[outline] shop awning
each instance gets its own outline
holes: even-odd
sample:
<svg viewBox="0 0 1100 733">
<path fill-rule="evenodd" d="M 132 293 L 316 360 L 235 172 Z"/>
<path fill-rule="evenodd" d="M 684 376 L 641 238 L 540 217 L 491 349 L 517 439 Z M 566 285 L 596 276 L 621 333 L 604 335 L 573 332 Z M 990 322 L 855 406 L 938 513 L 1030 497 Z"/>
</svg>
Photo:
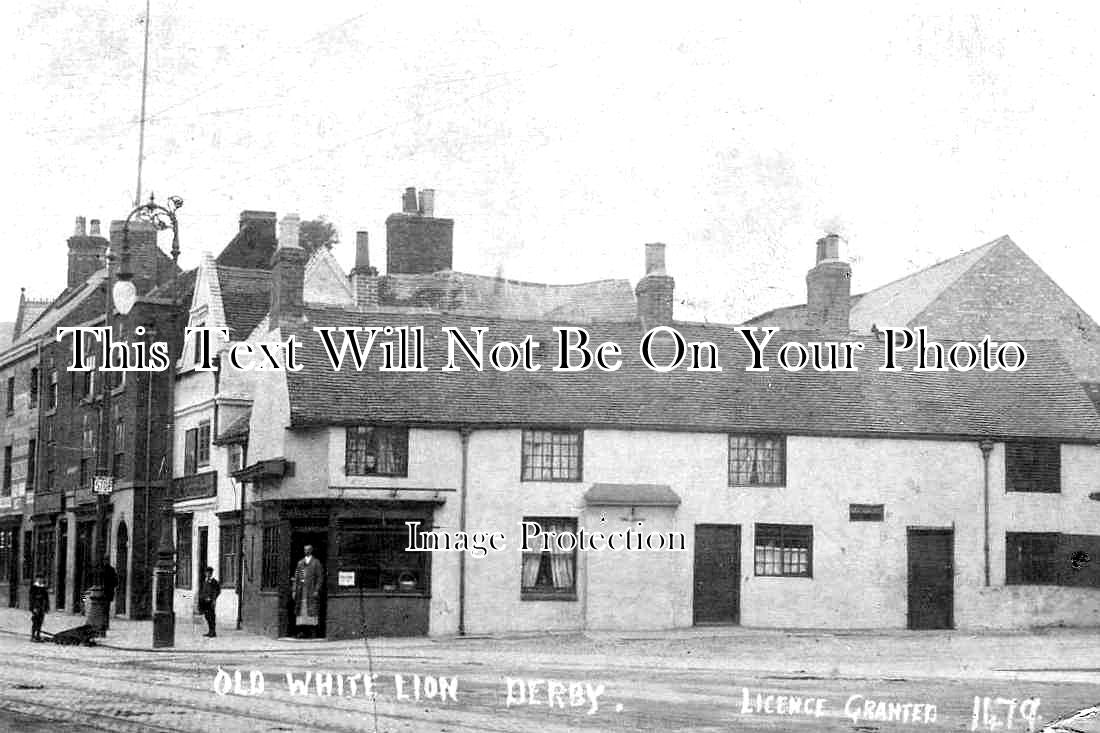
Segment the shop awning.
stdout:
<svg viewBox="0 0 1100 733">
<path fill-rule="evenodd" d="M 636 484 L 596 483 L 584 495 L 585 503 L 590 506 L 625 506 L 640 507 L 644 506 L 675 507 L 680 505 L 681 499 L 668 485 L 658 484 Z"/>
<path fill-rule="evenodd" d="M 231 473 L 231 476 L 239 481 L 255 481 L 260 479 L 281 478 L 292 473 L 293 464 L 282 457 L 262 460 Z"/>
</svg>

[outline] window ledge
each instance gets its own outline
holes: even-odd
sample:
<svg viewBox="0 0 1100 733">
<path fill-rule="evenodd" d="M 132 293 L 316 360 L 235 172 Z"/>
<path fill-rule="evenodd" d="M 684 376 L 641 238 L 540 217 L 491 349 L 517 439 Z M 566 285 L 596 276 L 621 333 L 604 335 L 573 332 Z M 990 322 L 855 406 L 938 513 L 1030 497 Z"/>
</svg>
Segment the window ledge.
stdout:
<svg viewBox="0 0 1100 733">
<path fill-rule="evenodd" d="M 521 592 L 521 601 L 577 601 L 577 597 L 576 593 L 550 593 L 528 592 Z"/>
</svg>

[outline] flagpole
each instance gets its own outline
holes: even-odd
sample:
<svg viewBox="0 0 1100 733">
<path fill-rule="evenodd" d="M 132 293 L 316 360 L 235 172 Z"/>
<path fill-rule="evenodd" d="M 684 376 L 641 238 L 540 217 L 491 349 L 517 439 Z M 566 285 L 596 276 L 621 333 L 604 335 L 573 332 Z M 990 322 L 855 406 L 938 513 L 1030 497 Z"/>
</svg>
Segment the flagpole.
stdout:
<svg viewBox="0 0 1100 733">
<path fill-rule="evenodd" d="M 142 74 L 139 144 L 139 151 L 137 167 L 137 183 L 134 203 L 135 207 L 141 204 L 142 186 L 142 171 L 144 152 L 144 144 L 146 117 L 146 99 L 149 44 L 150 0 L 146 0 L 144 51 Z"/>
</svg>

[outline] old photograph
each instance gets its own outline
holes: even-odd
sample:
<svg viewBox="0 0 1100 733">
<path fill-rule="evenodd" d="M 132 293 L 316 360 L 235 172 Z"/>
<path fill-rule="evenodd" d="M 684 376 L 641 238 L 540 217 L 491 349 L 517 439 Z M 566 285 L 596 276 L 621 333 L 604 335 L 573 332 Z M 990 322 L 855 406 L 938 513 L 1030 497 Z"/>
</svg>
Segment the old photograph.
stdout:
<svg viewBox="0 0 1100 733">
<path fill-rule="evenodd" d="M 200 0 L 31 0 L 10 9 L 3 43 L 6 259 L 0 279 L 0 731 L 377 731 L 611 731 L 1100 733 L 1100 264 L 1092 218 L 1100 198 L 1100 11 L 1088 6 L 837 3 L 554 4 L 321 2 L 306 6 Z"/>
</svg>

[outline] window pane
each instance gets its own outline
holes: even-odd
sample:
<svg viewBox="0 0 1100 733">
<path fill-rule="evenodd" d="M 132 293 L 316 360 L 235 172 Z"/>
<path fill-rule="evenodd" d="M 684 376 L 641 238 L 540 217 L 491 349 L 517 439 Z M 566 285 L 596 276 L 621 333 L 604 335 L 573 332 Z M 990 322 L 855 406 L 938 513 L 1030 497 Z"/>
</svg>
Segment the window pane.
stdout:
<svg viewBox="0 0 1100 733">
<path fill-rule="evenodd" d="M 812 527 L 805 525 L 773 525 L 757 524 L 755 530 L 755 551 L 754 556 L 755 574 L 763 576 L 812 577 Z"/>
<path fill-rule="evenodd" d="M 572 431 L 526 430 L 523 434 L 522 457 L 522 481 L 581 481 L 581 433 Z"/>
<path fill-rule="evenodd" d="M 729 486 L 781 486 L 785 484 L 785 436 L 764 436 L 730 435 L 729 440 Z"/>
<path fill-rule="evenodd" d="M 552 542 L 548 552 L 536 551 L 523 553 L 521 572 L 521 595 L 537 596 L 558 594 L 571 597 L 575 594 L 576 550 L 562 551 Z M 524 517 L 523 522 L 537 522 L 544 533 L 576 533 L 577 522 L 576 518 L 551 517 Z"/>
<path fill-rule="evenodd" d="M 346 460 L 345 471 L 347 475 L 375 475 L 406 476 L 408 457 L 408 428 L 402 428 L 367 426 L 348 427 L 346 434 Z"/>
</svg>

